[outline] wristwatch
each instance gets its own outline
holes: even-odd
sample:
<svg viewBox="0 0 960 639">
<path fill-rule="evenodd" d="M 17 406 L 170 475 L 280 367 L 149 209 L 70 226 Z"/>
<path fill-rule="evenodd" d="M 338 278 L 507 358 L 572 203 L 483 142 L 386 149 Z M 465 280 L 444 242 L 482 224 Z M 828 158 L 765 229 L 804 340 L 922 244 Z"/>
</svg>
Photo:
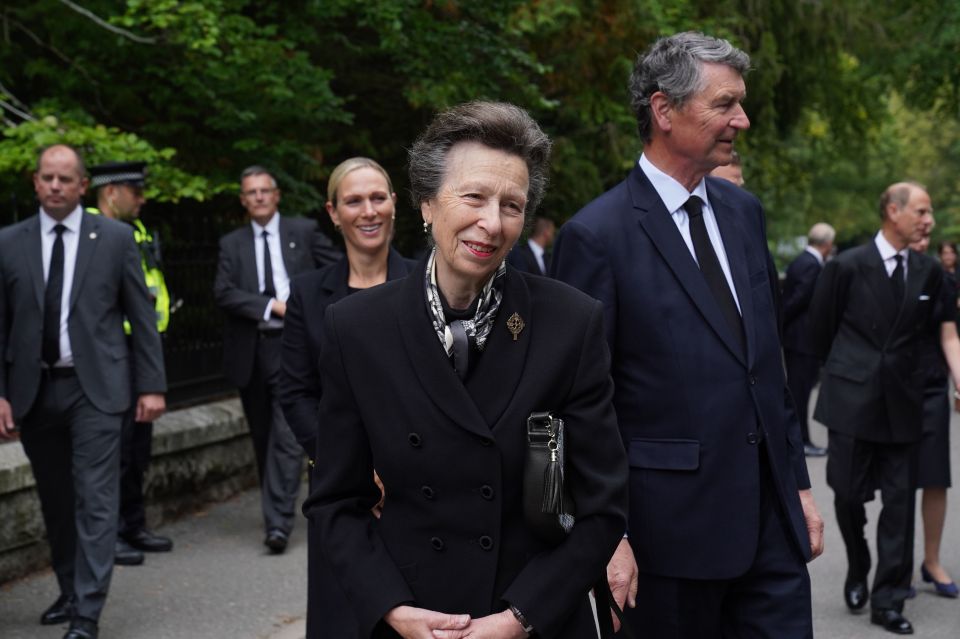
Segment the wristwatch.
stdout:
<svg viewBox="0 0 960 639">
<path fill-rule="evenodd" d="M 534 629 L 520 610 L 516 606 L 511 604 L 509 608 L 510 610 L 522 627 L 523 631 L 529 634 L 533 633 Z"/>
</svg>

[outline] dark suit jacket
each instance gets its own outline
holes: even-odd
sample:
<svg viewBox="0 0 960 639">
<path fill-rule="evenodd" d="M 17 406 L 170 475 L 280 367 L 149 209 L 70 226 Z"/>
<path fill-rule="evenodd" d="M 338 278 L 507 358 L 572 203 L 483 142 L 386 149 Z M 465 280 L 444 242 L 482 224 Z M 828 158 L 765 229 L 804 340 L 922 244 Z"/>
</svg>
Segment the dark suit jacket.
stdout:
<svg viewBox="0 0 960 639">
<path fill-rule="evenodd" d="M 508 269 L 502 302 L 486 347 L 464 385 L 456 374 L 432 326 L 424 295 L 423 261 L 406 278 L 352 295 L 327 309 L 321 366 L 323 392 L 318 450 L 318 487 L 304 508 L 320 527 L 327 555 L 359 618 L 362 636 L 397 636 L 379 623 L 386 611 L 406 601 L 434 610 L 483 616 L 504 610 L 508 601 L 519 607 L 543 637 L 583 638 L 594 628 L 586 592 L 605 572 L 605 565 L 625 529 L 626 465 L 613 411 L 608 351 L 603 339 L 602 310 L 597 303 L 563 284 Z M 576 504 L 577 521 L 565 542 L 551 549 L 535 538 L 523 521 L 521 493 L 527 418 L 532 411 L 554 411 L 566 418 L 566 480 Z M 368 512 L 381 496 L 371 477 L 374 467 L 384 481 L 387 497 L 379 521 Z M 505 323 L 515 312 L 526 323 L 515 342 Z"/>
<path fill-rule="evenodd" d="M 219 245 L 219 261 L 214 287 L 215 302 L 226 312 L 223 346 L 224 376 L 233 384 L 242 388 L 250 382 L 256 352 L 257 326 L 262 319 L 269 298 L 259 292 L 254 237 L 252 226 L 248 223 L 221 238 Z M 319 230 L 316 221 L 303 218 L 280 217 L 280 239 L 284 265 L 289 277 L 334 262 L 339 256 L 329 239 Z"/>
<path fill-rule="evenodd" d="M 872 240 L 862 246 L 846 251 L 827 263 L 818 281 L 810 310 L 811 328 L 815 348 L 825 363 L 814 417 L 831 429 L 861 439 L 880 442 L 909 442 L 920 440 L 922 423 L 922 394 L 926 371 L 922 367 L 920 339 L 925 331 L 933 330 L 941 321 L 951 321 L 953 317 L 940 303 L 944 278 L 942 270 L 932 258 L 910 251 L 907 263 L 907 278 L 903 305 L 897 309 L 890 280 L 875 244 Z"/>
<path fill-rule="evenodd" d="M 537 275 L 544 275 L 527 240 L 521 238 L 507 255 L 507 260 L 510 265 L 519 270 Z"/>
<path fill-rule="evenodd" d="M 84 394 L 97 409 L 106 413 L 121 413 L 132 405 L 131 388 L 136 394 L 166 392 L 162 347 L 156 326 L 154 309 L 145 285 L 139 255 L 131 227 L 123 223 L 83 212 L 70 301 L 68 328 L 75 369 Z M 15 420 L 24 417 L 33 405 L 40 385 L 44 289 L 39 214 L 0 231 L 0 394 L 11 402 Z M 132 328 L 130 352 L 123 328 L 124 317 L 129 319 Z"/>
<path fill-rule="evenodd" d="M 292 279 L 283 332 L 283 374 L 280 389 L 280 400 L 286 419 L 297 439 L 311 459 L 315 458 L 317 420 L 321 392 L 319 366 L 324 312 L 327 307 L 348 295 L 349 262 L 344 258 L 319 270 L 303 273 Z M 388 258 L 388 281 L 405 276 L 416 262 L 404 258 L 392 248 Z"/>
<path fill-rule="evenodd" d="M 778 330 L 778 275 L 767 249 L 763 209 L 755 197 L 725 181 L 707 177 L 707 190 L 720 230 L 741 307 L 747 350 L 745 358 L 670 214 L 642 170 L 637 166 L 626 180 L 585 207 L 562 227 L 553 251 L 553 276 L 573 284 L 603 302 L 608 340 L 613 356 L 614 402 L 631 469 L 629 535 L 640 569 L 647 573 L 691 579 L 726 579 L 744 574 L 756 555 L 760 493 L 757 431 L 762 428 L 776 492 L 790 520 L 799 551 L 809 558 L 811 550 L 797 490 L 810 487 L 797 418 L 785 384 Z"/>
<path fill-rule="evenodd" d="M 808 317 L 808 311 L 818 277 L 823 267 L 814 255 L 805 250 L 788 266 L 783 287 L 782 304 L 783 344 L 785 350 L 810 355 L 816 354 L 811 341 Z"/>
</svg>

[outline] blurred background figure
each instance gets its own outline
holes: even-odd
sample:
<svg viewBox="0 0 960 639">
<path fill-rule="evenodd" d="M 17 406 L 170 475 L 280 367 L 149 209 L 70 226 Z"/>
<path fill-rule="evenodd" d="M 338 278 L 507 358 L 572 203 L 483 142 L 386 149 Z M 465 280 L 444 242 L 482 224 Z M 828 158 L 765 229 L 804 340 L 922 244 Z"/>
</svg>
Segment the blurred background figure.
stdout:
<svg viewBox="0 0 960 639">
<path fill-rule="evenodd" d="M 347 256 L 322 269 L 301 274 L 293 278 L 285 316 L 282 340 L 283 373 L 280 389 L 280 400 L 288 424 L 310 460 L 310 491 L 317 486 L 317 479 L 326 469 L 315 465 L 318 429 L 325 427 L 317 418 L 322 392 L 318 365 L 321 352 L 321 338 L 324 313 L 328 306 L 353 293 L 406 275 L 415 263 L 402 257 L 390 244 L 394 228 L 397 197 L 386 172 L 374 159 L 355 157 L 344 161 L 333 170 L 328 181 L 326 209 L 344 242 Z M 308 524 L 308 588 L 306 638 L 313 639 L 332 637 L 354 639 L 360 636 L 357 617 L 323 554 L 319 527 L 312 520 Z"/>
<path fill-rule="evenodd" d="M 957 250 L 954 242 L 944 240 L 939 243 L 938 248 L 938 255 L 941 265 L 945 272 L 952 275 L 956 275 L 957 257 Z"/>
<path fill-rule="evenodd" d="M 808 407 L 810 395 L 819 375 L 820 362 L 812 344 L 809 326 L 808 311 L 818 277 L 826 260 L 833 250 L 835 235 L 833 227 L 825 223 L 817 223 L 808 232 L 808 244 L 804 251 L 788 266 L 783 286 L 782 300 L 783 344 L 788 386 L 796 406 L 806 456 L 820 457 L 827 454 L 827 450 L 812 443 L 809 430 Z"/>
<path fill-rule="evenodd" d="M 170 299 L 163 273 L 159 237 L 149 232 L 139 217 L 141 209 L 145 202 L 144 191 L 147 167 L 145 162 L 111 162 L 90 167 L 90 186 L 96 190 L 97 207 L 87 207 L 88 212 L 119 220 L 132 226 L 147 289 L 155 310 L 157 329 L 163 339 L 166 333 L 170 317 Z M 143 552 L 165 552 L 172 550 L 172 540 L 147 529 L 143 490 L 144 478 L 150 462 L 152 447 L 153 422 L 135 422 L 133 406 L 124 416 L 121 438 L 120 504 L 118 537 L 114 562 L 121 565 L 141 565 L 144 560 Z M 125 322 L 125 331 L 130 341 L 130 324 Z"/>
<path fill-rule="evenodd" d="M 525 241 L 518 241 L 507 257 L 509 264 L 519 270 L 538 275 L 548 275 L 550 266 L 550 256 L 549 251 L 552 246 L 556 230 L 556 225 L 552 220 L 538 215 L 534 221 L 533 227 L 530 237 Z"/>
<path fill-rule="evenodd" d="M 531 633 L 561 639 L 579 639 L 597 635 L 588 595 L 625 530 L 626 460 L 611 400 L 613 390 L 600 304 L 567 286 L 509 268 L 504 260 L 522 232 L 525 214 L 534 212 L 544 192 L 550 140 L 524 110 L 505 103 L 471 102 L 439 114 L 410 150 L 410 190 L 434 249 L 406 278 L 346 298 L 326 311 L 321 369 L 323 392 L 317 452 L 317 486 L 304 508 L 320 527 L 324 550 L 358 617 L 361 636 L 394 636 L 389 627 L 404 637 L 467 636 L 522 639 Z M 566 420 L 566 482 L 576 507 L 576 520 L 559 546 L 539 539 L 525 519 L 522 495 L 528 417 L 535 411 L 550 411 Z M 382 495 L 372 476 L 375 467 L 385 487 L 386 497 L 380 519 L 370 512 Z M 446 629 L 470 634 L 431 634 Z"/>
<path fill-rule="evenodd" d="M 731 153 L 731 158 L 728 164 L 718 166 L 710 172 L 711 176 L 723 179 L 743 188 L 744 182 L 742 171 L 742 163 L 741 158 L 738 152 L 734 150 Z"/>
<path fill-rule="evenodd" d="M 248 223 L 221 238 L 214 294 L 217 304 L 225 312 L 224 349 L 224 376 L 238 387 L 255 452 L 261 488 L 262 508 L 266 535 L 264 543 L 272 554 L 285 552 L 295 519 L 295 502 L 300 489 L 303 454 L 283 415 L 279 402 L 281 367 L 281 338 L 291 276 L 329 264 L 340 257 L 329 239 L 321 233 L 315 220 L 280 215 L 278 210 L 281 194 L 274 177 L 262 166 L 250 166 L 241 173 L 240 200 L 249 215 Z"/>
</svg>

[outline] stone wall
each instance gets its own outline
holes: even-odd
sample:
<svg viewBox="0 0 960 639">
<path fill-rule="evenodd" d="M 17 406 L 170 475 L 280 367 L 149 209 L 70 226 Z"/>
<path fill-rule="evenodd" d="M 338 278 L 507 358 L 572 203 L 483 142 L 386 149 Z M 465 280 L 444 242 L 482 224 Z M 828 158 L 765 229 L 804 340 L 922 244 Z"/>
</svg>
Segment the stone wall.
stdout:
<svg viewBox="0 0 960 639">
<path fill-rule="evenodd" d="M 240 402 L 234 398 L 170 412 L 154 423 L 153 458 L 145 483 L 148 522 L 151 527 L 198 508 L 206 502 L 222 500 L 257 483 L 254 456 Z M 0 445 L 0 584 L 49 564 L 49 553 L 33 476 L 27 459 L 19 442 Z"/>
</svg>

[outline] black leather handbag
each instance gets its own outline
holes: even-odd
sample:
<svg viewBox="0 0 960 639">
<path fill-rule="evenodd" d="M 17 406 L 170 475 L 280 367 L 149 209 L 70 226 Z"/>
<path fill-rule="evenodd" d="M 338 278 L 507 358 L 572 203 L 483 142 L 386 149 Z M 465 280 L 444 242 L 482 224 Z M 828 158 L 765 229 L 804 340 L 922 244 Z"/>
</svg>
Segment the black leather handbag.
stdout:
<svg viewBox="0 0 960 639">
<path fill-rule="evenodd" d="M 525 518 L 529 526 L 539 538 L 553 546 L 562 542 L 575 522 L 575 507 L 564 484 L 564 421 L 549 412 L 533 412 L 527 419 L 527 447 L 524 471 L 523 501 Z"/>
</svg>

